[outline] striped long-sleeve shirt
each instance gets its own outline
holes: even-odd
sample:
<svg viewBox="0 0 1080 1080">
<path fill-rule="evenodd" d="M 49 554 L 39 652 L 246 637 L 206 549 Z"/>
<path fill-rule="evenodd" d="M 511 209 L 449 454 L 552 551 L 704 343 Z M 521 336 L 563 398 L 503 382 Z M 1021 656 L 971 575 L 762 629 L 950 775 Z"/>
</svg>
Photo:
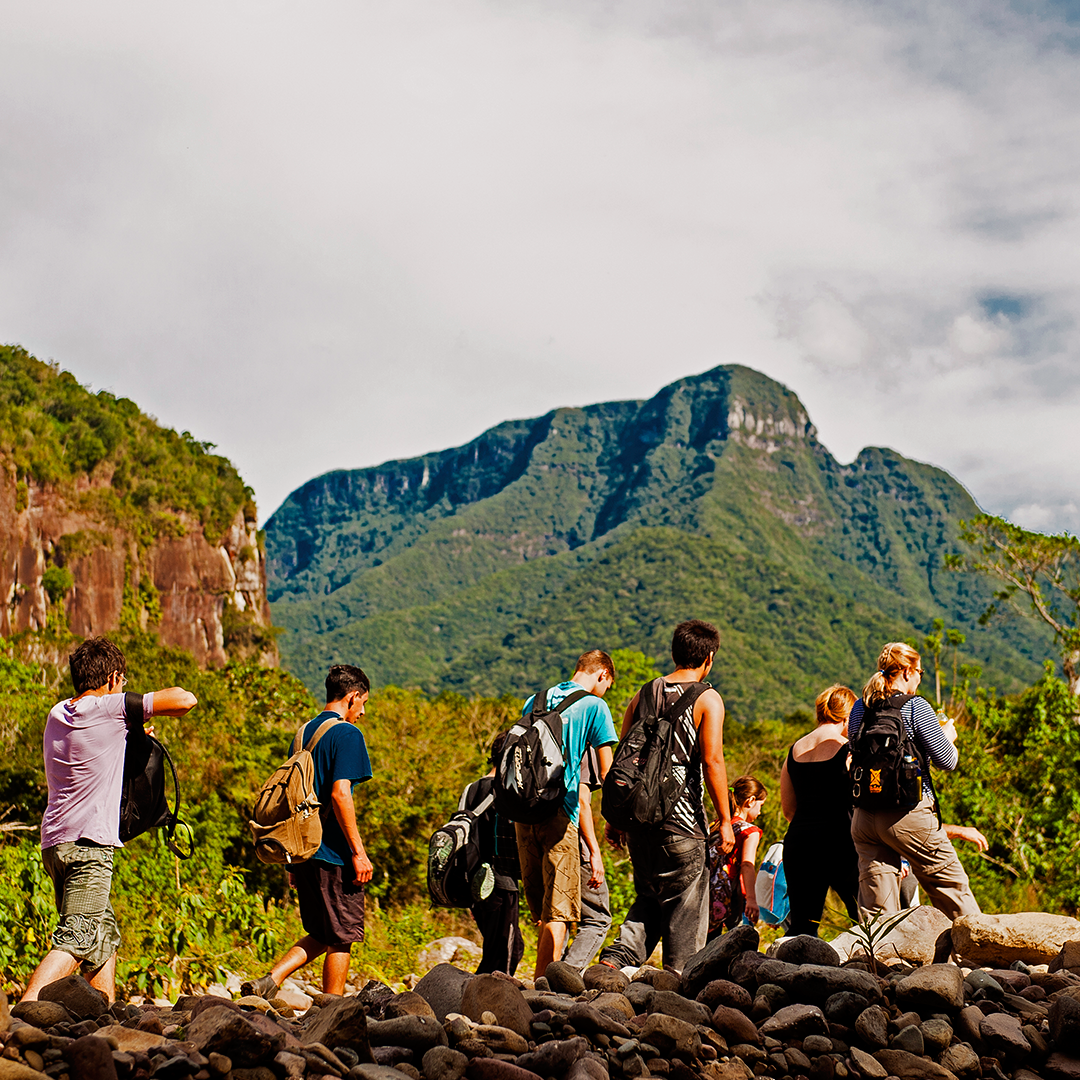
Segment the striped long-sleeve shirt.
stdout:
<svg viewBox="0 0 1080 1080">
<path fill-rule="evenodd" d="M 909 734 L 914 740 L 924 759 L 941 769 L 951 771 L 956 768 L 959 758 L 957 748 L 945 736 L 937 716 L 930 704 L 922 697 L 916 696 L 907 701 L 901 708 L 901 716 Z M 860 698 L 853 706 L 848 721 L 848 735 L 851 739 L 860 728 L 865 708 Z M 933 798 L 933 792 L 929 778 L 925 775 L 922 779 L 923 798 Z"/>
</svg>

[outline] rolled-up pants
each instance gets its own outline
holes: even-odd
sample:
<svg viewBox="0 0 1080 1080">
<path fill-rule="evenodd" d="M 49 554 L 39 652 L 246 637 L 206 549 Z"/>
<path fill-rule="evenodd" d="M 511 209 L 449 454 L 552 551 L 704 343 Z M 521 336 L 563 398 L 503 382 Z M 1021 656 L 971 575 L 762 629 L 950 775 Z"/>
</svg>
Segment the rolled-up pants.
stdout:
<svg viewBox="0 0 1080 1080">
<path fill-rule="evenodd" d="M 865 914 L 900 911 L 900 884 L 901 858 L 906 856 L 917 880 L 933 904 L 952 919 L 969 914 L 979 914 L 981 909 L 971 890 L 968 877 L 934 811 L 931 800 L 925 799 L 911 811 L 868 811 L 858 808 L 854 810 L 851 833 L 859 859 L 859 907 Z"/>
</svg>

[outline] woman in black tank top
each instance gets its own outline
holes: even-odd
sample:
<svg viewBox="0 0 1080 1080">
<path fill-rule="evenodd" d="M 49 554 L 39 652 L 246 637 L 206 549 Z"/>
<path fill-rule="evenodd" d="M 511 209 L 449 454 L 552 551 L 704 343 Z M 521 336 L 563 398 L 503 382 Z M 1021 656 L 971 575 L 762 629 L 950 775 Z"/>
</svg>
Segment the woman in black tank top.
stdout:
<svg viewBox="0 0 1080 1080">
<path fill-rule="evenodd" d="M 858 859 L 851 836 L 851 794 L 847 768 L 848 748 L 846 737 L 847 717 L 857 696 L 848 688 L 835 685 L 822 692 L 816 700 L 817 728 L 791 746 L 781 774 L 781 807 L 790 824 L 784 840 L 784 867 L 790 905 L 789 935 L 817 935 L 828 890 L 831 886 L 841 897 L 851 917 L 857 919 Z"/>
</svg>

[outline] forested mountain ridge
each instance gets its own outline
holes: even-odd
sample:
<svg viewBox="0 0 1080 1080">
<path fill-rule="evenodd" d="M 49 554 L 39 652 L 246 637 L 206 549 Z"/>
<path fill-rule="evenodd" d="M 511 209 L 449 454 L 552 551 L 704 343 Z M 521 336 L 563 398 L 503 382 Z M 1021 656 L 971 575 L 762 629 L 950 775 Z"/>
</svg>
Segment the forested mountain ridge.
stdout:
<svg viewBox="0 0 1080 1080">
<path fill-rule="evenodd" d="M 942 556 L 958 546 L 956 523 L 979 512 L 967 491 L 947 473 L 878 447 L 864 450 L 850 466 L 838 463 L 821 443 L 798 396 L 776 382 L 743 366 L 724 366 L 672 383 L 651 399 L 557 409 L 539 418 L 502 423 L 462 447 L 366 469 L 327 473 L 296 490 L 266 523 L 269 589 L 275 620 L 289 629 L 282 641 L 283 660 L 312 686 L 324 664 L 349 653 L 372 668 L 377 679 L 488 693 L 524 689 L 560 673 L 578 646 L 633 647 L 662 658 L 672 622 L 694 615 L 717 621 L 725 640 L 717 675 L 731 700 L 747 714 L 791 708 L 825 679 L 862 680 L 884 637 L 916 635 L 938 615 L 969 633 L 971 649 L 999 685 L 1034 679 L 1043 645 L 1024 637 L 1029 627 L 979 629 L 976 623 L 990 592 L 979 580 L 943 571 Z"/>
</svg>

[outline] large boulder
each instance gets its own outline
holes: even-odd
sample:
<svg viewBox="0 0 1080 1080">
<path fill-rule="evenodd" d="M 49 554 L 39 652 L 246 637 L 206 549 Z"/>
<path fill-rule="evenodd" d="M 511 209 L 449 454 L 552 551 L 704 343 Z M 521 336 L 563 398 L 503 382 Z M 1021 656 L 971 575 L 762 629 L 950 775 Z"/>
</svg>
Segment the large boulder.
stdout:
<svg viewBox="0 0 1080 1080">
<path fill-rule="evenodd" d="M 942 932 L 949 929 L 952 924 L 948 917 L 938 909 L 925 904 L 910 910 L 911 914 L 896 926 L 874 946 L 877 959 L 886 963 L 895 958 L 916 965 L 928 964 L 934 962 L 936 941 Z M 839 935 L 830 943 L 843 961 L 866 956 L 865 945 L 860 937 L 848 931 Z M 880 919 L 886 919 L 893 916 L 884 914 Z"/>
<path fill-rule="evenodd" d="M 361 1063 L 369 1064 L 373 1062 L 368 1035 L 368 1023 L 363 1004 L 358 997 L 340 998 L 332 1004 L 323 1007 L 307 1021 L 300 1036 L 301 1042 L 306 1045 L 318 1043 L 327 1047 L 346 1046 L 357 1052 Z"/>
<path fill-rule="evenodd" d="M 681 993 L 692 1000 L 711 981 L 726 977 L 731 961 L 745 951 L 757 949 L 761 940 L 757 931 L 753 926 L 740 926 L 713 939 L 691 958 L 683 972 Z"/>
<path fill-rule="evenodd" d="M 998 915 L 969 915 L 958 918 L 952 926 L 952 945 L 961 960 L 973 966 L 987 966 L 1007 968 L 1017 960 L 1032 964 L 1051 963 L 1061 952 L 1066 941 L 1080 938 L 1080 921 L 1065 916 L 1042 912 L 1023 912 Z"/>
<path fill-rule="evenodd" d="M 42 988 L 39 994 L 40 1000 L 59 1003 L 76 1019 L 95 1019 L 108 1012 L 109 1004 L 104 995 L 81 976 L 74 974 L 51 983 Z"/>
<path fill-rule="evenodd" d="M 414 992 L 427 1001 L 440 1023 L 445 1022 L 447 1014 L 461 1011 L 462 992 L 465 986 L 475 976 L 448 963 L 440 963 L 420 979 L 414 988 Z"/>
<path fill-rule="evenodd" d="M 786 938 L 777 944 L 772 954 L 777 960 L 798 965 L 805 964 L 812 964 L 830 966 L 839 966 L 840 958 L 835 948 L 829 943 L 813 935 L 798 935 Z"/>
<path fill-rule="evenodd" d="M 517 986 L 506 978 L 490 974 L 475 976 L 465 985 L 461 998 L 460 1012 L 476 1022 L 482 1022 L 484 1012 L 491 1012 L 496 1018 L 497 1024 L 516 1032 L 525 1038 L 529 1038 L 533 1011 Z"/>
<path fill-rule="evenodd" d="M 237 1065 L 248 1066 L 270 1061 L 285 1047 L 286 1037 L 282 1030 L 277 1037 L 263 1030 L 254 1021 L 254 1014 L 251 1018 L 223 1005 L 204 1010 L 189 1024 L 185 1037 L 205 1056 L 215 1053 L 225 1054 Z"/>
<path fill-rule="evenodd" d="M 896 983 L 896 1002 L 898 1007 L 927 1015 L 940 1012 L 957 1013 L 964 1005 L 964 978 L 960 969 L 952 965 L 940 964 L 921 967 Z"/>
</svg>

